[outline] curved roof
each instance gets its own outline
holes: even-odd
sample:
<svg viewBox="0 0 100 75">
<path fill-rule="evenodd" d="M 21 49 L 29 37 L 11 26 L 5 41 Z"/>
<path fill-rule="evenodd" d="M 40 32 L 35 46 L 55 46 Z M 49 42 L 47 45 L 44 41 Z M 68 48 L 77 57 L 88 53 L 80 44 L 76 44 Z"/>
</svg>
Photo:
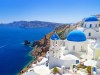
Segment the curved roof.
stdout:
<svg viewBox="0 0 100 75">
<path fill-rule="evenodd" d="M 59 40 L 60 39 L 58 35 L 55 33 L 51 36 L 52 41 L 53 40 Z"/>
<path fill-rule="evenodd" d="M 85 22 L 95 21 L 99 21 L 97 17 L 95 16 L 89 16 L 91 17 L 87 17 L 85 20 Z"/>
<path fill-rule="evenodd" d="M 86 37 L 84 33 L 82 31 L 78 30 L 74 30 L 70 32 L 67 36 L 67 40 L 70 41 L 79 42 L 86 41 Z"/>
</svg>

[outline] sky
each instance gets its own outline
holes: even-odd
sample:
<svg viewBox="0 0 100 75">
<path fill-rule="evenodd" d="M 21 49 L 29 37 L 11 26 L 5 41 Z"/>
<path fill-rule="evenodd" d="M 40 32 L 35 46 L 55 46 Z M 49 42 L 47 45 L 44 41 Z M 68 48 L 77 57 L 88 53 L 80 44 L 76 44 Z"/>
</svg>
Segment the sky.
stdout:
<svg viewBox="0 0 100 75">
<path fill-rule="evenodd" d="M 44 21 L 52 22 L 63 23 L 75 23 L 82 20 L 84 17 L 88 17 L 92 15 L 99 14 L 100 14 L 100 0 L 0 0 L 0 23 L 7 23 L 15 21 L 35 21 L 33 20 Z"/>
</svg>

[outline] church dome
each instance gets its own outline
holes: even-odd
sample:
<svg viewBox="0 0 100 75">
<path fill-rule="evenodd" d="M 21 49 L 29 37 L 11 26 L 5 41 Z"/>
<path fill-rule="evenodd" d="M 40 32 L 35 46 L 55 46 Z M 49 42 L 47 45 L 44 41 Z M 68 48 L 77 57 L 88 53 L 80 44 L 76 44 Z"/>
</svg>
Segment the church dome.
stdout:
<svg viewBox="0 0 100 75">
<path fill-rule="evenodd" d="M 67 36 L 67 40 L 70 41 L 79 42 L 86 41 L 86 37 L 84 33 L 82 31 L 78 30 L 74 30 L 70 32 Z"/>
<path fill-rule="evenodd" d="M 86 17 L 85 22 L 95 21 L 99 21 L 97 17 L 95 16 L 91 16 L 87 18 Z"/>
<path fill-rule="evenodd" d="M 53 40 L 59 40 L 60 39 L 58 35 L 55 33 L 51 36 L 52 41 Z"/>
</svg>

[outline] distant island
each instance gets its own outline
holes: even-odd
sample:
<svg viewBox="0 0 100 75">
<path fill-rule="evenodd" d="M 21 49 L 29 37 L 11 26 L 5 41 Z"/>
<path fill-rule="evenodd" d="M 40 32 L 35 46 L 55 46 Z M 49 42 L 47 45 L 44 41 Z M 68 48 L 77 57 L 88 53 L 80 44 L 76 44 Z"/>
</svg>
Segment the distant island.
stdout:
<svg viewBox="0 0 100 75">
<path fill-rule="evenodd" d="M 3 26 L 1 25 L 6 26 L 11 26 L 15 27 L 28 28 L 34 28 L 45 27 L 54 28 L 64 25 L 73 25 L 77 24 L 75 25 L 80 26 L 81 23 L 81 27 L 83 25 L 83 21 L 84 21 L 85 18 L 83 18 L 83 20 L 75 23 L 56 23 L 52 22 L 40 21 L 16 21 L 9 23 L 0 23 L 0 26 Z M 96 14 L 98 15 L 94 15 L 97 16 L 100 21 L 100 14 Z"/>
<path fill-rule="evenodd" d="M 47 27 L 54 28 L 58 27 L 65 24 L 59 23 L 48 22 L 42 21 L 13 21 L 15 22 L 4 24 L 0 24 L 2 27 L 2 25 L 9 26 L 14 26 L 24 28 L 36 28 L 39 27 L 37 28 L 42 27 Z"/>
</svg>

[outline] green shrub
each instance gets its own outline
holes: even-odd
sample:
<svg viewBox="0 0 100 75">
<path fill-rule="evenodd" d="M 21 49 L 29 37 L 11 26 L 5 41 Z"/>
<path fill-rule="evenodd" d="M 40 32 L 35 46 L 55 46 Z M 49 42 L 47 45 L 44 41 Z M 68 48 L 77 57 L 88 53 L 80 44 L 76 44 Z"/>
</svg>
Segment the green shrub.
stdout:
<svg viewBox="0 0 100 75">
<path fill-rule="evenodd" d="M 59 71 L 57 67 L 56 66 L 53 70 L 54 75 L 55 74 L 60 72 Z"/>
<path fill-rule="evenodd" d="M 92 66 L 91 68 L 91 66 L 87 66 L 87 72 L 90 73 L 91 73 Z"/>
</svg>

